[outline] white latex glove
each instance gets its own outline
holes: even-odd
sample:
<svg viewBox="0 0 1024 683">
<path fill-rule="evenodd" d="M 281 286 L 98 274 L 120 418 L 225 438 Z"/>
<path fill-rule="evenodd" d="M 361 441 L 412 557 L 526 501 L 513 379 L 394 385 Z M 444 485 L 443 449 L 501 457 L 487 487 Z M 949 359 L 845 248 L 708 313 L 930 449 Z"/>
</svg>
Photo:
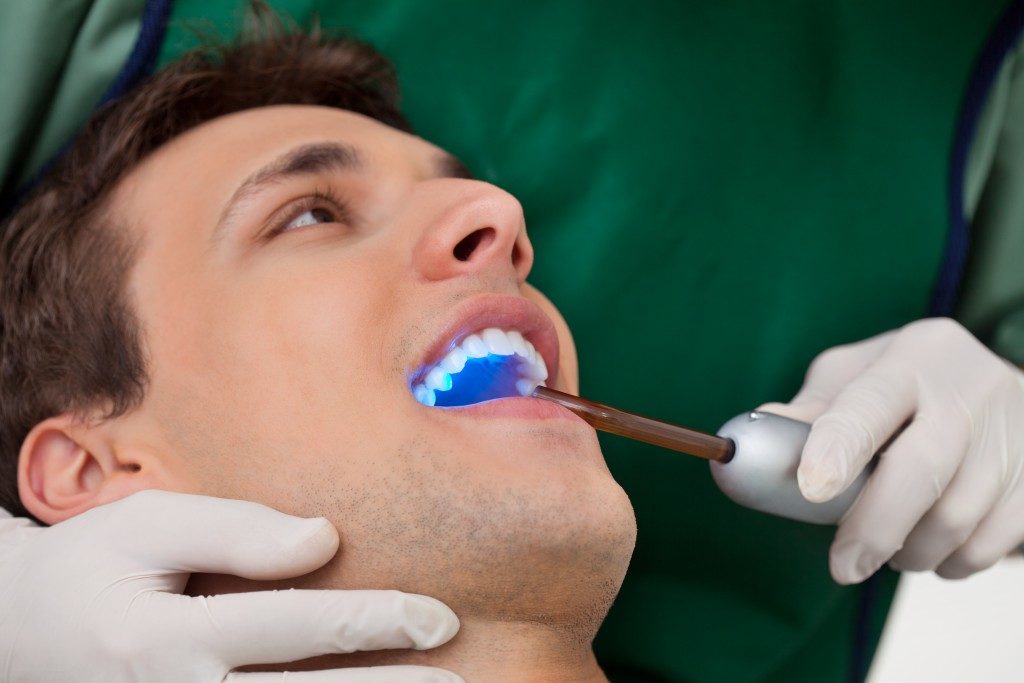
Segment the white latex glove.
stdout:
<svg viewBox="0 0 1024 683">
<path fill-rule="evenodd" d="M 289 681 L 293 683 L 349 683 L 461 681 L 457 675 L 436 669 L 413 667 L 356 668 L 300 673 L 228 673 L 234 667 L 292 661 L 322 654 L 393 648 L 431 648 L 447 642 L 458 630 L 458 619 L 445 605 L 431 598 L 392 591 L 289 590 L 231 594 L 204 598 L 181 595 L 191 572 L 225 573 L 262 581 L 303 575 L 323 565 L 336 553 L 340 539 L 326 518 L 306 519 L 289 516 L 258 504 L 159 491 L 144 491 L 45 529 L 0 511 L 0 680 L 7 682 L 38 681 L 188 683 Z"/>
<path fill-rule="evenodd" d="M 830 551 L 830 571 L 837 582 L 845 584 L 861 582 L 888 560 L 893 568 L 916 571 L 932 570 L 945 578 L 962 578 L 990 566 L 1024 542 L 1024 374 L 992 353 L 954 320 L 936 318 L 917 321 L 895 331 L 823 352 L 811 365 L 802 388 L 790 404 L 768 404 L 761 409 L 813 423 L 797 474 L 802 494 L 813 502 L 827 501 L 843 491 L 878 451 L 908 420 L 906 429 L 887 447 L 856 503 L 842 519 Z"/>
</svg>

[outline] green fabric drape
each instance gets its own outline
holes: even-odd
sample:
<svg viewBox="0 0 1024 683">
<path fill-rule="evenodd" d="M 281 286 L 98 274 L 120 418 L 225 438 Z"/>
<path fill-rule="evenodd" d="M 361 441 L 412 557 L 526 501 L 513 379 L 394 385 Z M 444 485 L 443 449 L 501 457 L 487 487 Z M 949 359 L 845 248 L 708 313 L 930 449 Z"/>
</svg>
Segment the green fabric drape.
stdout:
<svg viewBox="0 0 1024 683">
<path fill-rule="evenodd" d="M 10 188 L 23 184 L 36 172 L 69 140 L 98 104 L 106 88 L 121 68 L 137 37 L 143 0 L 5 0 L 0 6 L 0 80 L 4 93 L 0 107 L 0 186 L 6 195 Z"/>
</svg>

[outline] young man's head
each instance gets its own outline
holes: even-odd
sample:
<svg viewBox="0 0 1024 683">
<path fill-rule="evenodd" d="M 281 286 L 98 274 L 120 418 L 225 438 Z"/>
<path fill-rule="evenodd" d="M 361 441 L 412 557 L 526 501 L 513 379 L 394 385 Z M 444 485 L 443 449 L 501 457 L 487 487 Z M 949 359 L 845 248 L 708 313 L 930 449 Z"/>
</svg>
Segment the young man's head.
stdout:
<svg viewBox="0 0 1024 683">
<path fill-rule="evenodd" d="M 631 506 L 605 466 L 593 430 L 567 412 L 533 399 L 505 399 L 455 410 L 424 406 L 412 393 L 452 345 L 488 327 L 521 332 L 546 362 L 555 388 L 576 390 L 575 354 L 567 328 L 551 304 L 525 283 L 533 258 L 519 202 L 498 188 L 475 180 L 447 153 L 410 133 L 396 107 L 394 79 L 385 61 L 359 44 L 280 36 L 233 49 L 218 59 L 190 56 L 96 118 L 70 152 L 7 226 L 2 245 L 3 395 L 2 445 L 9 507 L 15 476 L 21 504 L 49 524 L 145 488 L 162 488 L 259 501 L 290 513 L 331 518 L 343 536 L 340 558 L 320 580 L 335 586 L 396 588 L 439 596 L 464 618 L 485 614 L 512 621 L 571 623 L 581 641 L 591 638 L 624 575 L 636 533 Z"/>
</svg>

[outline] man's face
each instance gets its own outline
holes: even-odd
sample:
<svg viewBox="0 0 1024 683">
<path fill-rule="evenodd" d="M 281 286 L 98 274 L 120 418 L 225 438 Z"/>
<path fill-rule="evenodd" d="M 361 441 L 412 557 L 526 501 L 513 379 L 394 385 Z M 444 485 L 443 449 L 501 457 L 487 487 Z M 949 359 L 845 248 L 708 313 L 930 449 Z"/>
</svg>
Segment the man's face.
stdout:
<svg viewBox="0 0 1024 683">
<path fill-rule="evenodd" d="M 490 184 L 464 179 L 444 152 L 424 141 L 354 113 L 317 107 L 291 106 L 250 110 L 214 120 L 166 144 L 122 181 L 111 206 L 140 246 L 128 289 L 144 332 L 150 381 L 144 406 L 131 416 L 133 446 L 159 452 L 168 488 L 259 501 L 292 514 L 328 516 L 340 530 L 343 548 L 330 576 L 330 585 L 399 588 L 448 597 L 457 589 L 462 610 L 494 605 L 495 580 L 506 594 L 538 591 L 532 610 L 546 606 L 545 585 L 582 581 L 614 593 L 628 562 L 635 530 L 630 504 L 607 471 L 593 430 L 569 413 L 534 399 L 505 399 L 463 408 L 427 407 L 414 398 L 412 388 L 453 344 L 485 328 L 521 331 L 547 361 L 549 386 L 575 391 L 575 354 L 564 323 L 550 304 L 524 282 L 533 260 L 520 206 L 514 198 Z"/>
</svg>

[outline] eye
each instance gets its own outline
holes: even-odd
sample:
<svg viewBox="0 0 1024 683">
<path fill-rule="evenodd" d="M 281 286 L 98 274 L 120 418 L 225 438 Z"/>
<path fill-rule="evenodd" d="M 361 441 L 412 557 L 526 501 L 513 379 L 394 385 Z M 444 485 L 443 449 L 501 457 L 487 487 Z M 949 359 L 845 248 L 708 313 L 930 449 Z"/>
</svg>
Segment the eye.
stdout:
<svg viewBox="0 0 1024 683">
<path fill-rule="evenodd" d="M 318 206 L 317 208 L 309 209 L 297 216 L 285 225 L 282 230 L 290 230 L 320 223 L 330 223 L 341 222 L 340 216 L 337 216 L 332 210 Z"/>
<path fill-rule="evenodd" d="M 266 239 L 270 239 L 279 234 L 293 231 L 312 226 L 338 224 L 350 227 L 354 225 L 353 218 L 347 204 L 332 192 L 318 189 L 314 194 L 297 200 L 278 213 L 278 217 L 273 218 L 271 222 L 272 227 L 266 232 Z"/>
</svg>

